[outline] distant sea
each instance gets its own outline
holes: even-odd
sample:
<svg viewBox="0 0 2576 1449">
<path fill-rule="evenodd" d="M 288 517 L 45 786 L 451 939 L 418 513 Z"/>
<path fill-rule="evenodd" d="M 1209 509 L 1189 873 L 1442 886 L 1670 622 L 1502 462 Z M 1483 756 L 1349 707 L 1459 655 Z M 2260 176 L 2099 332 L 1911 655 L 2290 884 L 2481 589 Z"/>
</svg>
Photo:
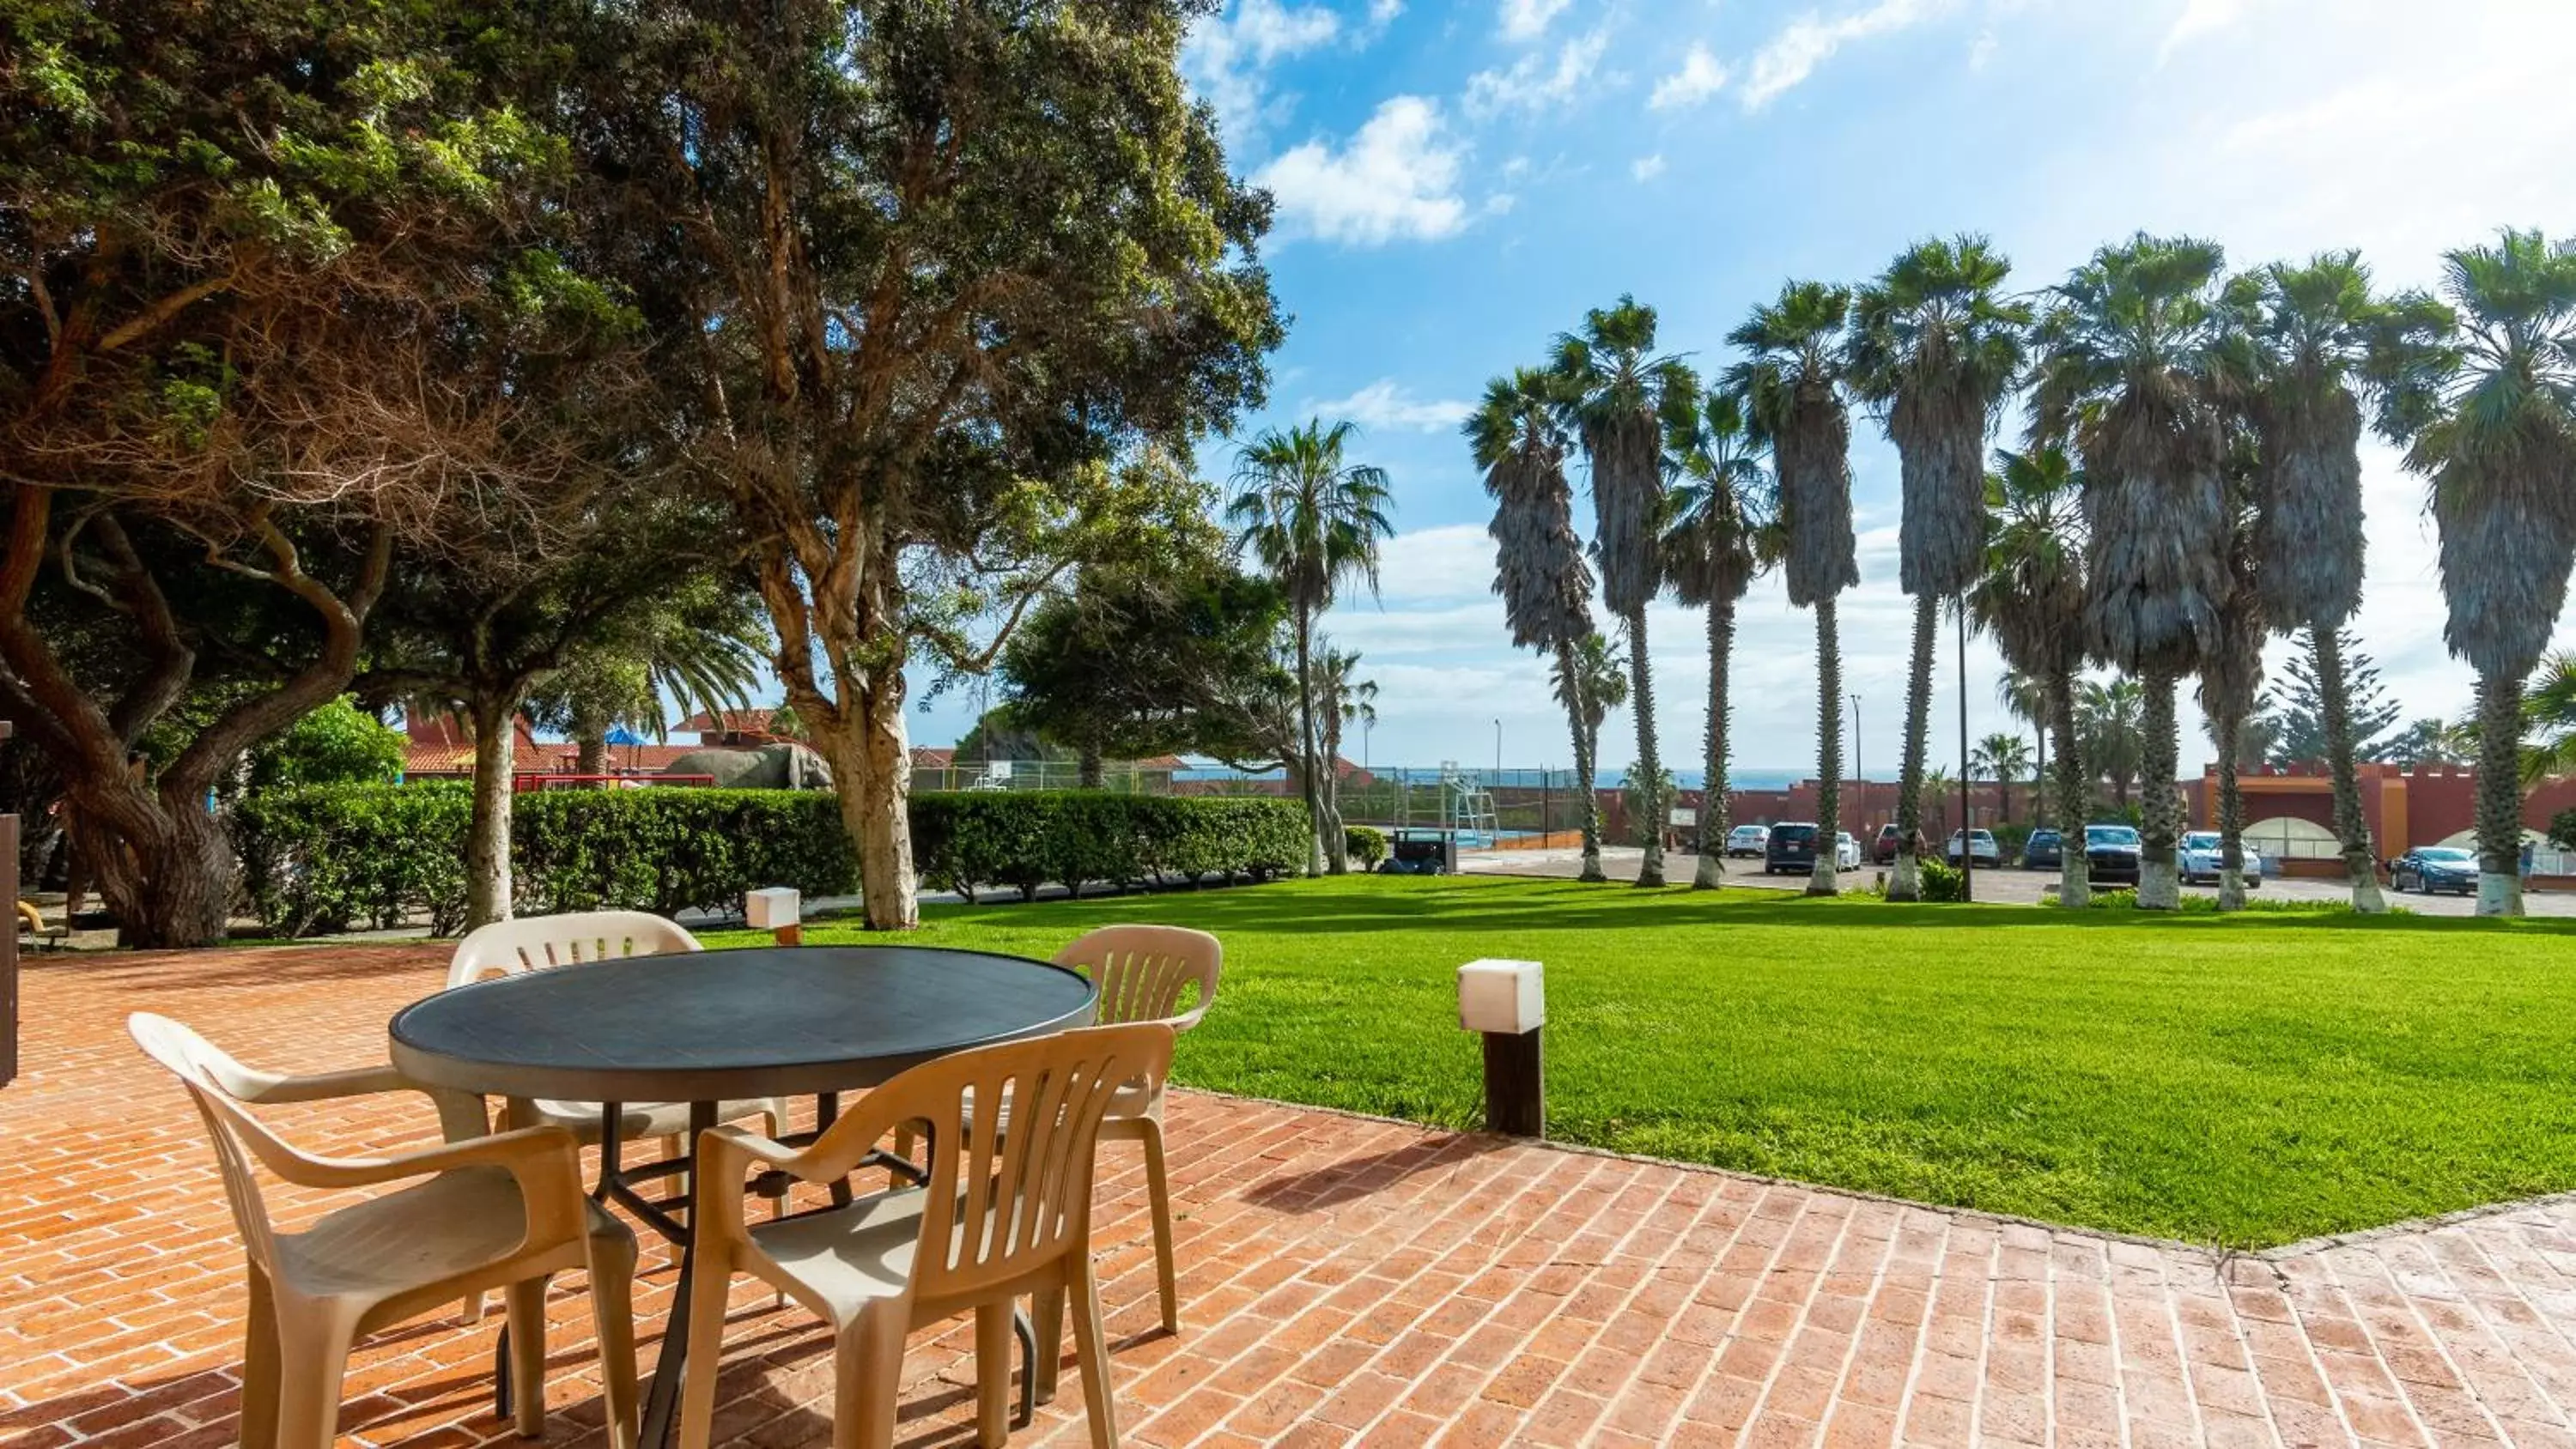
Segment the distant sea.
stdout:
<svg viewBox="0 0 2576 1449">
<path fill-rule="evenodd" d="M 1816 774 L 1812 766 L 1801 768 L 1768 768 L 1735 766 L 1728 770 L 1728 785 L 1735 790 L 1786 790 Z M 1674 770 L 1676 784 L 1685 789 L 1699 789 L 1705 784 L 1705 772 L 1697 770 Z M 1598 788 L 1613 789 L 1623 786 L 1625 770 L 1605 770 L 1596 772 Z"/>
</svg>

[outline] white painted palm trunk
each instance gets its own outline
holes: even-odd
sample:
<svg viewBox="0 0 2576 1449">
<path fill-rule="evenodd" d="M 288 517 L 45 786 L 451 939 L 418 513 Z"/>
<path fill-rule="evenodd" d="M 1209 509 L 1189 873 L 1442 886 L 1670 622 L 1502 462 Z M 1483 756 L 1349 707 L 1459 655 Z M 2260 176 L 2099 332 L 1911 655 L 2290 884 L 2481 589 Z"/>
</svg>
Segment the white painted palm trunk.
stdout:
<svg viewBox="0 0 2576 1449">
<path fill-rule="evenodd" d="M 2222 869 L 2218 891 L 2218 909 L 2223 912 L 2243 911 L 2247 903 L 2243 874 L 2238 868 Z"/>
<path fill-rule="evenodd" d="M 1812 868 L 1810 880 L 1805 893 L 1811 896 L 1828 896 L 1838 894 L 1837 872 L 1834 864 L 1826 853 L 1832 849 L 1827 844 L 1820 852 Z"/>
<path fill-rule="evenodd" d="M 2482 917 L 2522 916 L 2524 912 L 2521 886 L 2518 874 L 2510 872 L 2481 872 L 2475 913 Z"/>
<path fill-rule="evenodd" d="M 2059 896 L 2060 904 L 2065 907 L 2080 909 L 2090 907 L 2089 866 L 2081 853 L 2070 851 L 2062 860 Z"/>
<path fill-rule="evenodd" d="M 1890 901 L 1920 901 L 1919 866 L 1917 857 L 1911 851 L 1900 851 L 1895 858 L 1887 895 Z"/>
<path fill-rule="evenodd" d="M 2179 908 L 2180 891 L 2178 865 L 2175 860 L 2144 860 L 2136 900 L 2141 909 L 2174 910 Z"/>
<path fill-rule="evenodd" d="M 2376 870 L 2363 866 L 2356 869 L 2351 882 L 2353 910 L 2362 914 L 2383 914 L 2389 910 L 2388 903 L 2376 878 Z"/>
<path fill-rule="evenodd" d="M 1724 870 L 1721 849 L 1712 848 L 1704 834 L 1694 879 L 1694 887 L 1705 889 L 1716 889 L 1722 887 Z"/>
</svg>

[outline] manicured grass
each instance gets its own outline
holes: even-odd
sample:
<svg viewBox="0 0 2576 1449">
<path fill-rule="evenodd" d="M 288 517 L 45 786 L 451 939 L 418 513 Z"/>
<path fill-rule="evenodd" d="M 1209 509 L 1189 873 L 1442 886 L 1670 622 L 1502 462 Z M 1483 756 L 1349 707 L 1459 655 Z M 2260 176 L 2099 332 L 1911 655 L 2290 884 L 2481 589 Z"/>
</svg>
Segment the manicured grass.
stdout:
<svg viewBox="0 0 2576 1449">
<path fill-rule="evenodd" d="M 1738 891 L 1717 896 L 1535 881 L 1369 877 L 1087 902 L 927 909 L 926 940 L 1042 956 L 1087 927 L 1118 920 L 1171 921 L 1216 931 L 1229 953 L 1220 1005 L 1181 1048 L 1175 1076 L 1190 1085 L 1467 1127 L 1479 1121 L 1478 1051 L 1455 1024 L 1453 968 L 1480 955 L 1539 959 L 1547 966 L 1550 1134 L 1565 1140 L 2072 1224 L 2253 1248 L 2576 1186 L 2576 923 L 2280 915 L 2163 919 L 2006 906 L 1905 906 Z M 858 930 L 825 925 L 809 941 L 857 940 Z"/>
</svg>

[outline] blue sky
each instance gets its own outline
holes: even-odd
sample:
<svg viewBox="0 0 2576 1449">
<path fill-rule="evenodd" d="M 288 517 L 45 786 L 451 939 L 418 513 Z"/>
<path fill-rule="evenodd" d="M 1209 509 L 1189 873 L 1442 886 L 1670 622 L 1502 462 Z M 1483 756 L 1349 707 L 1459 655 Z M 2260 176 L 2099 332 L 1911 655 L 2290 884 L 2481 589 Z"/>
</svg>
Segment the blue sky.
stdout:
<svg viewBox="0 0 2576 1449">
<path fill-rule="evenodd" d="M 2443 248 L 2482 240 L 2503 223 L 2576 234 L 2576 113 L 2563 79 L 2576 45 L 2575 0 L 1829 0 L 1781 5 L 1750 0 L 1234 0 L 1194 30 L 1185 61 L 1192 85 L 1220 110 L 1233 163 L 1277 195 L 1279 222 L 1265 253 L 1291 327 L 1261 426 L 1319 414 L 1360 423 L 1359 456 L 1390 469 L 1399 507 L 1381 597 L 1337 608 L 1326 629 L 1381 685 L 1374 763 L 1490 762 L 1499 719 L 1509 763 L 1565 765 L 1571 752 L 1536 658 L 1510 650 L 1493 596 L 1488 500 L 1454 429 L 1489 375 L 1540 358 L 1551 336 L 1626 291 L 1661 310 L 1663 346 L 1714 372 L 1728 361 L 1723 334 L 1791 275 L 1861 280 L 1915 237 L 1985 231 L 2017 260 L 2017 285 L 2043 287 L 2099 244 L 2140 229 L 2214 236 L 2240 267 L 2352 244 L 2388 284 L 2431 283 Z M 2421 484 L 2377 450 L 2366 460 L 2371 574 L 2359 629 L 2408 715 L 2466 711 L 2471 678 L 2440 646 L 2442 611 Z M 1895 585 L 1896 462 L 1871 421 L 1858 418 L 1855 463 L 1863 581 L 1842 606 L 1847 689 L 1863 695 L 1860 761 L 1875 776 L 1893 773 L 1909 608 Z M 1811 623 L 1772 579 L 1748 600 L 1735 654 L 1735 761 L 1743 767 L 1813 768 L 1815 703 Z M 1702 618 L 1670 605 L 1649 620 L 1667 762 L 1695 765 L 1705 713 L 1706 663 Z M 1970 643 L 1971 729 L 2003 728 L 1991 651 Z M 972 690 L 912 716 L 916 741 L 944 745 L 971 719 Z M 1622 715 L 1604 729 L 1605 768 L 1633 757 L 1633 724 Z M 1946 650 L 1935 719 L 1956 719 Z M 1202 465 L 1221 478 L 1233 445 L 1212 439 Z M 2186 769 L 2205 753 L 2186 700 Z"/>
</svg>

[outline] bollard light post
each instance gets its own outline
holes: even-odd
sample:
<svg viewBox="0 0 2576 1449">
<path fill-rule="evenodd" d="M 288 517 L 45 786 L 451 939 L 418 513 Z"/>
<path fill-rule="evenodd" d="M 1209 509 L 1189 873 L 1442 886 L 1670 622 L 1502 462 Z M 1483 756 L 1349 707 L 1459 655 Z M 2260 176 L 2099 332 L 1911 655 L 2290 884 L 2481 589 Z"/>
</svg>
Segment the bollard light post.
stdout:
<svg viewBox="0 0 2576 1449">
<path fill-rule="evenodd" d="M 763 888 L 749 891 L 745 899 L 745 921 L 752 928 L 770 930 L 777 944 L 784 946 L 801 946 L 801 901 L 799 892 L 792 888 Z"/>
<path fill-rule="evenodd" d="M 1460 1026 L 1483 1036 L 1486 1130 L 1507 1135 L 1533 1137 L 1545 1135 L 1542 1036 L 1544 1020 L 1543 972 L 1540 962 L 1481 958 L 1458 968 Z"/>
</svg>

